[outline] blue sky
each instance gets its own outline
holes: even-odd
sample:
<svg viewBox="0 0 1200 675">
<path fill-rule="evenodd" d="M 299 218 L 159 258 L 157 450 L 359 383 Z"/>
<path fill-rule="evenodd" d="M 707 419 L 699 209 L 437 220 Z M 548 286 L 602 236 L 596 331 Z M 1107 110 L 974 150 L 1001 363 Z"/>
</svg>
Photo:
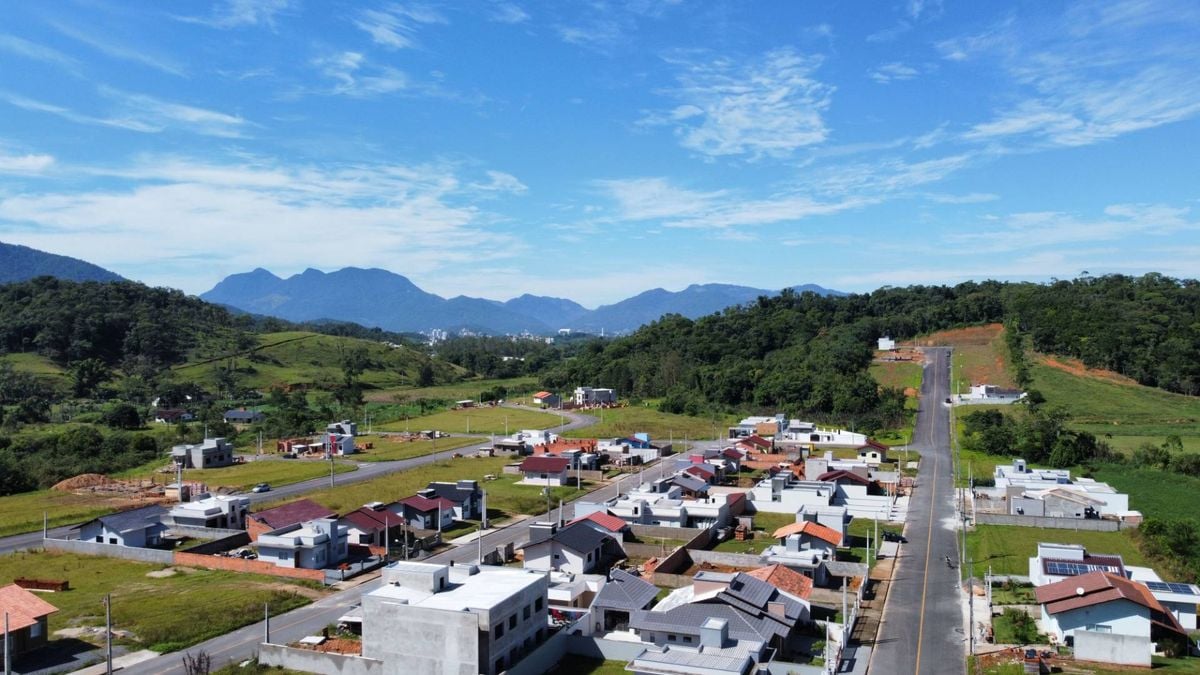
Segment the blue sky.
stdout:
<svg viewBox="0 0 1200 675">
<path fill-rule="evenodd" d="M 845 290 L 989 278 L 1041 280 L 1111 272 L 1200 277 L 1200 6 L 1193 2 L 753 2 L 455 2 L 420 4 L 282 0 L 152 3 L 64 2 L 9 4 L 0 33 L 0 239 L 88 260 L 147 283 L 200 293 L 228 274 L 263 266 L 282 275 L 354 265 L 388 268 L 439 294 L 505 298 L 525 292 L 570 297 L 592 307 L 650 288 L 719 281 L 770 288 L 810 282 Z"/>
</svg>

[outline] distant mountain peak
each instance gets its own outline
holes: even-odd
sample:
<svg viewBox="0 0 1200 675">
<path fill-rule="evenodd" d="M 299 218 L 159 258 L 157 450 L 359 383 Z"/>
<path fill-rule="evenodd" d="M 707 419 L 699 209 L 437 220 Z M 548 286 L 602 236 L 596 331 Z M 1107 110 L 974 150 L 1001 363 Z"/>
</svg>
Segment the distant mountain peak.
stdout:
<svg viewBox="0 0 1200 675">
<path fill-rule="evenodd" d="M 20 245 L 0 242 L 0 283 L 9 283 L 27 280 L 39 276 L 50 276 L 69 281 L 93 281 L 104 282 L 125 280 L 120 275 L 88 262 L 70 257 L 46 252 Z"/>
</svg>

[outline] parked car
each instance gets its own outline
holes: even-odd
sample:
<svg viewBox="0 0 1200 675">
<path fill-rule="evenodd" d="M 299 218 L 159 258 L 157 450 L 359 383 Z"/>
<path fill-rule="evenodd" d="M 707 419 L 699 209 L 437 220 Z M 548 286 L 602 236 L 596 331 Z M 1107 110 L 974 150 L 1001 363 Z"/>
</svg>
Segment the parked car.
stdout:
<svg viewBox="0 0 1200 675">
<path fill-rule="evenodd" d="M 252 490 L 252 492 L 257 493 L 263 493 L 271 491 L 271 486 L 267 483 L 258 483 Z"/>
<path fill-rule="evenodd" d="M 890 531 L 883 531 L 883 537 L 884 541 L 903 543 L 907 543 L 907 539 L 901 533 Z"/>
</svg>

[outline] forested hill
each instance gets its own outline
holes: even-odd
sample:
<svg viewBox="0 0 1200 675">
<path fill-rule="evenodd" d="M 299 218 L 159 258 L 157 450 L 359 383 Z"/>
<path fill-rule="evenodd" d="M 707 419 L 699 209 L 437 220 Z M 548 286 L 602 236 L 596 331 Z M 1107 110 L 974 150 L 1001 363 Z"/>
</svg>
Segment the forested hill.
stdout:
<svg viewBox="0 0 1200 675">
<path fill-rule="evenodd" d="M 23 281 L 40 276 L 49 276 L 72 281 L 121 281 L 122 277 L 96 265 L 74 258 L 44 252 L 24 246 L 0 242 L 0 283 Z"/>
<path fill-rule="evenodd" d="M 883 289 L 867 294 L 833 297 L 788 292 L 693 321 L 677 316 L 665 317 L 626 338 L 590 345 L 582 354 L 543 373 L 543 384 L 553 388 L 585 382 L 642 397 L 664 397 L 667 410 L 698 412 L 714 407 L 753 407 L 861 420 L 866 427 L 894 414 L 894 392 L 880 392 L 867 373 L 876 337 L 887 334 L 900 339 L 957 326 L 1003 321 L 1040 351 L 1078 357 L 1088 365 L 1111 369 L 1153 386 L 1195 395 L 1200 383 L 1200 283 L 1149 275 L 1138 278 L 1120 276 L 1090 277 L 1047 284 L 989 282 Z"/>
</svg>

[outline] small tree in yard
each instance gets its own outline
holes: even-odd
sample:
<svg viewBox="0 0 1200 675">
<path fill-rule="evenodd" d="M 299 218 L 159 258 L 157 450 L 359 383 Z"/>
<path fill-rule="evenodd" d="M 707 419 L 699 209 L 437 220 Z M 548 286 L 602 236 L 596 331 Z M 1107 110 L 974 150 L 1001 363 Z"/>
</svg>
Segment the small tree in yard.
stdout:
<svg viewBox="0 0 1200 675">
<path fill-rule="evenodd" d="M 1003 619 L 1010 625 L 1014 642 L 1018 644 L 1030 644 L 1038 641 L 1038 635 L 1035 621 L 1026 611 L 1012 607 L 1004 609 Z"/>
</svg>

